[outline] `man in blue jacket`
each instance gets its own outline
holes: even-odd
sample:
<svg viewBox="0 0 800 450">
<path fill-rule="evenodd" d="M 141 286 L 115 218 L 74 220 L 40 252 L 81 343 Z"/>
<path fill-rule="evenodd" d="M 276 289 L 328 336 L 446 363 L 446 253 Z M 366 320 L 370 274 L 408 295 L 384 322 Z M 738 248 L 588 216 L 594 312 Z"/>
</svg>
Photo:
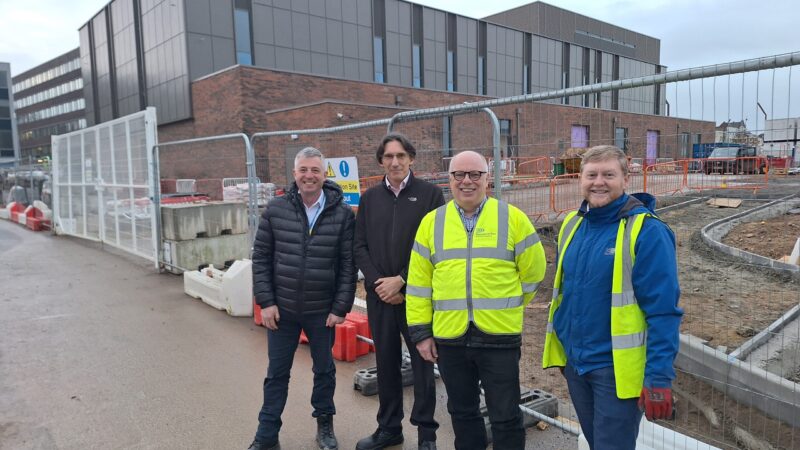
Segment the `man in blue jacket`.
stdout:
<svg viewBox="0 0 800 450">
<path fill-rule="evenodd" d="M 593 450 L 635 448 L 642 412 L 651 420 L 671 418 L 672 410 L 671 382 L 675 377 L 673 362 L 679 348 L 679 329 L 682 312 L 677 305 L 680 294 L 677 275 L 675 239 L 669 227 L 654 215 L 655 198 L 648 194 L 625 194 L 629 179 L 626 156 L 618 147 L 605 145 L 591 148 L 583 157 L 580 176 L 581 191 L 585 199 L 579 209 L 567 215 L 559 233 L 557 266 L 543 358 L 543 367 L 561 367 L 585 437 Z"/>
</svg>

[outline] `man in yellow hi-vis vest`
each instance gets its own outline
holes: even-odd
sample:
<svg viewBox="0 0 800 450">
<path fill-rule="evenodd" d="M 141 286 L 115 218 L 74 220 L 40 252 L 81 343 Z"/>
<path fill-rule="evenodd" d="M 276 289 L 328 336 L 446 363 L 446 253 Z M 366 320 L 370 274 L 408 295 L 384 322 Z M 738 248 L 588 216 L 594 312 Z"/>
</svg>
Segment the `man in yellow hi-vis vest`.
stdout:
<svg viewBox="0 0 800 450">
<path fill-rule="evenodd" d="M 406 292 L 407 319 L 411 338 L 424 359 L 437 363 L 448 395 L 448 408 L 455 434 L 455 449 L 486 449 L 487 435 L 479 409 L 480 387 L 484 389 L 495 449 L 524 449 L 525 437 L 519 405 L 519 361 L 524 308 L 531 301 L 544 275 L 546 263 L 542 245 L 528 217 L 516 207 L 486 196 L 488 167 L 485 158 L 478 153 L 467 151 L 454 156 L 450 165 L 450 186 L 454 199 L 426 215 L 419 226 L 411 254 Z"/>
<path fill-rule="evenodd" d="M 559 233 L 557 265 L 543 356 L 543 367 L 560 367 L 566 379 L 584 436 L 593 450 L 635 449 L 642 410 L 650 420 L 670 418 L 672 411 L 671 383 L 675 376 L 673 364 L 679 345 L 679 328 L 682 312 L 677 305 L 680 294 L 678 282 L 674 235 L 667 225 L 659 220 L 654 214 L 655 198 L 648 194 L 625 194 L 629 179 L 626 155 L 617 147 L 605 145 L 591 148 L 584 154 L 581 165 L 580 186 L 585 199 L 580 208 L 567 215 Z"/>
</svg>

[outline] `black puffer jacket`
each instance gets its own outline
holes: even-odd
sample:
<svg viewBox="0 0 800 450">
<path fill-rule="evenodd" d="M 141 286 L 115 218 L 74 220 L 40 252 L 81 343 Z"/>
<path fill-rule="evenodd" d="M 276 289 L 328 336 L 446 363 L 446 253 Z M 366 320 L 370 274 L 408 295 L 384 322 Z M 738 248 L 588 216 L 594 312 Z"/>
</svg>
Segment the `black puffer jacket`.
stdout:
<svg viewBox="0 0 800 450">
<path fill-rule="evenodd" d="M 325 180 L 323 187 L 326 203 L 314 226 L 313 232 L 308 233 L 308 219 L 296 183 L 285 196 L 272 200 L 262 216 L 255 240 L 253 254 L 253 288 L 256 301 L 262 308 L 277 305 L 281 314 L 295 315 L 329 313 L 344 317 L 351 309 L 354 300 L 356 276 L 353 254 L 353 242 L 355 223 L 353 210 L 343 202 L 342 189 L 331 181 Z"/>
</svg>

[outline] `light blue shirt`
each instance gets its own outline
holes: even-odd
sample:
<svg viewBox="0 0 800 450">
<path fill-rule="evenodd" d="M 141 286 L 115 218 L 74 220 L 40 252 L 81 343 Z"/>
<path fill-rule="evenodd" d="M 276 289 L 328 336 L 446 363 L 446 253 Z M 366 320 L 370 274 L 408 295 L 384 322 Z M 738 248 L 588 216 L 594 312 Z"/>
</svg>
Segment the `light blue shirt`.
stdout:
<svg viewBox="0 0 800 450">
<path fill-rule="evenodd" d="M 476 224 L 480 214 L 488 198 L 489 197 L 485 197 L 481 203 L 478 207 L 475 212 L 471 217 L 467 217 L 464 210 L 456 203 L 454 202 L 457 210 L 459 213 L 463 224 L 468 234 L 470 234 Z"/>
<path fill-rule="evenodd" d="M 321 192 L 318 200 L 313 204 L 309 207 L 303 203 L 308 220 L 309 228 L 309 234 L 313 229 L 316 221 L 324 208 L 326 199 L 324 192 Z"/>
</svg>

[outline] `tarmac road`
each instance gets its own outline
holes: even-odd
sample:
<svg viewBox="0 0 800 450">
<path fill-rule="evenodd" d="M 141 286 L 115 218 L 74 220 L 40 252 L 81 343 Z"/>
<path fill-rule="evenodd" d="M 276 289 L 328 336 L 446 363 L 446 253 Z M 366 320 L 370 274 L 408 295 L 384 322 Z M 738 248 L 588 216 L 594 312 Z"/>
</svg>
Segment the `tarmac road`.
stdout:
<svg viewBox="0 0 800 450">
<path fill-rule="evenodd" d="M 266 368 L 265 329 L 254 326 L 250 318 L 233 318 L 183 294 L 181 277 L 158 274 L 151 264 L 88 241 L 33 232 L 0 219 L 0 449 L 245 449 L 253 437 L 261 401 L 261 385 Z M 335 429 L 342 449 L 354 448 L 357 440 L 375 430 L 376 397 L 364 397 L 351 388 L 354 371 L 374 364 L 374 360 L 365 356 L 354 363 L 337 362 L 337 379 Z M 301 345 L 296 356 L 281 438 L 282 449 L 314 449 L 315 424 L 309 403 L 312 375 L 309 351 Z M 528 449 L 577 449 L 577 438 L 552 427 L 545 431 L 528 429 Z M 444 389 L 440 382 L 437 418 L 441 424 L 438 444 L 441 449 L 453 448 L 452 430 L 446 410 Z M 405 420 L 406 448 L 416 448 L 416 432 Z M 405 389 L 407 416 L 411 406 L 411 388 Z"/>
</svg>

